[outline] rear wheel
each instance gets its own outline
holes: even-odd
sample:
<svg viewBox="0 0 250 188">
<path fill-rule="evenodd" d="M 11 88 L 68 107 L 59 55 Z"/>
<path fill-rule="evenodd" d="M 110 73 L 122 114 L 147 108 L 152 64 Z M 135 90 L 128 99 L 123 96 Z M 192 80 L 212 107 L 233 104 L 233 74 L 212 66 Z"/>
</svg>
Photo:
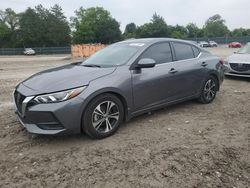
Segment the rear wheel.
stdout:
<svg viewBox="0 0 250 188">
<path fill-rule="evenodd" d="M 210 103 L 215 99 L 218 88 L 218 83 L 217 79 L 213 76 L 209 76 L 204 83 L 203 86 L 199 99 L 200 102 L 204 104 L 206 104 Z"/>
<path fill-rule="evenodd" d="M 93 99 L 87 107 L 84 114 L 83 115 L 83 128 L 86 133 L 91 137 L 97 139 L 105 138 L 106 137 L 110 136 L 115 133 L 118 129 L 123 120 L 124 116 L 124 112 L 123 105 L 119 99 L 115 95 L 109 94 L 103 94 Z"/>
</svg>

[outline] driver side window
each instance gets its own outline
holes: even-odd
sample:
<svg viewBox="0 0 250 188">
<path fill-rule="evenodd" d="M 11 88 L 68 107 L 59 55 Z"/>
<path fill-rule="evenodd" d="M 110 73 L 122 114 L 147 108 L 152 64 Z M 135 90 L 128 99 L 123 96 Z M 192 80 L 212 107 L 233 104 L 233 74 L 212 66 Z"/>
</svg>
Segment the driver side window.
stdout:
<svg viewBox="0 0 250 188">
<path fill-rule="evenodd" d="M 140 58 L 141 59 L 145 58 L 149 58 L 155 60 L 156 64 L 159 64 L 171 62 L 173 61 L 172 56 L 171 47 L 170 49 L 170 44 L 167 42 L 163 42 L 165 43 L 159 43 L 154 45 L 150 47 L 144 52 Z"/>
</svg>

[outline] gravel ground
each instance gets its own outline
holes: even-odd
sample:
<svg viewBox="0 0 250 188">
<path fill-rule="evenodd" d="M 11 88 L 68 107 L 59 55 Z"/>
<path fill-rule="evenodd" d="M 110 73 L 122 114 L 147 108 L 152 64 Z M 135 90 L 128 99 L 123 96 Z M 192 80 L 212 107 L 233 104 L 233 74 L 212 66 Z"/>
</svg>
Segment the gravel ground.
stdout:
<svg viewBox="0 0 250 188">
<path fill-rule="evenodd" d="M 250 80 L 237 78 L 226 78 L 213 104 L 202 105 L 193 100 L 140 116 L 123 125 L 116 134 L 109 138 L 102 140 L 92 140 L 85 135 L 78 135 L 59 137 L 29 135 L 22 127 L 16 118 L 11 97 L 11 93 L 18 82 L 39 71 L 68 63 L 70 60 L 61 57 L 53 58 L 46 58 L 46 56 L 32 57 L 18 57 L 0 57 L 0 179 L 0 187 L 115 187 L 233 187 L 250 187 Z M 219 55 L 223 58 L 234 51 L 230 49 L 222 48 L 213 48 L 212 52 Z"/>
</svg>

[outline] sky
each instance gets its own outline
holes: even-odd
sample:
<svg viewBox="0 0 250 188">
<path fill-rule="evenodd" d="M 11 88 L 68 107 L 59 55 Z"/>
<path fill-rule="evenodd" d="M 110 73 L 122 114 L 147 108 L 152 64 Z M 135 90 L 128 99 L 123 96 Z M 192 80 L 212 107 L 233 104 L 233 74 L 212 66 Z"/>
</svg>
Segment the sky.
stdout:
<svg viewBox="0 0 250 188">
<path fill-rule="evenodd" d="M 147 22 L 149 22 L 152 16 L 155 12 L 163 17 L 169 26 L 178 24 L 184 26 L 191 22 L 197 24 L 197 26 L 202 27 L 208 18 L 215 14 L 220 14 L 226 21 L 226 23 L 230 30 L 241 27 L 246 28 L 250 28 L 250 0 L 0 0 L 0 9 L 11 8 L 17 12 L 23 11 L 28 7 L 33 7 L 40 4 L 47 8 L 59 3 L 68 19 L 72 16 L 74 16 L 74 11 L 82 6 L 84 8 L 101 6 L 108 10 L 111 14 L 121 25 L 121 30 L 124 30 L 126 24 L 133 22 L 137 25 L 141 25 Z"/>
</svg>

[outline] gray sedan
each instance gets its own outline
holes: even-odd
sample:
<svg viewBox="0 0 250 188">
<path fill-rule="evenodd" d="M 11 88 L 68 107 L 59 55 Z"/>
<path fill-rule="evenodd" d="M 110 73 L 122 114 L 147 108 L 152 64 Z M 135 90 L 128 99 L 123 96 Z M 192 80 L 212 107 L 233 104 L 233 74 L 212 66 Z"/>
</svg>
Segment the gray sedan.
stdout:
<svg viewBox="0 0 250 188">
<path fill-rule="evenodd" d="M 250 43 L 247 43 L 244 47 L 234 54 L 230 56 L 225 60 L 225 64 L 226 70 L 225 75 L 235 76 L 246 77 L 250 77 Z"/>
<path fill-rule="evenodd" d="M 188 100 L 197 99 L 202 103 L 207 104 L 213 101 L 220 86 L 223 80 L 223 62 L 217 57 L 195 45 L 187 41 L 164 38 L 150 39 L 141 39 L 129 40 L 113 44 L 99 51 L 83 62 L 79 62 L 41 72 L 34 75 L 18 84 L 13 94 L 16 106 L 16 112 L 20 121 L 29 132 L 35 134 L 68 134 L 85 132 L 90 136 L 94 138 L 104 138 L 111 135 L 116 132 L 119 127 L 123 122 L 143 113 Z"/>
</svg>

